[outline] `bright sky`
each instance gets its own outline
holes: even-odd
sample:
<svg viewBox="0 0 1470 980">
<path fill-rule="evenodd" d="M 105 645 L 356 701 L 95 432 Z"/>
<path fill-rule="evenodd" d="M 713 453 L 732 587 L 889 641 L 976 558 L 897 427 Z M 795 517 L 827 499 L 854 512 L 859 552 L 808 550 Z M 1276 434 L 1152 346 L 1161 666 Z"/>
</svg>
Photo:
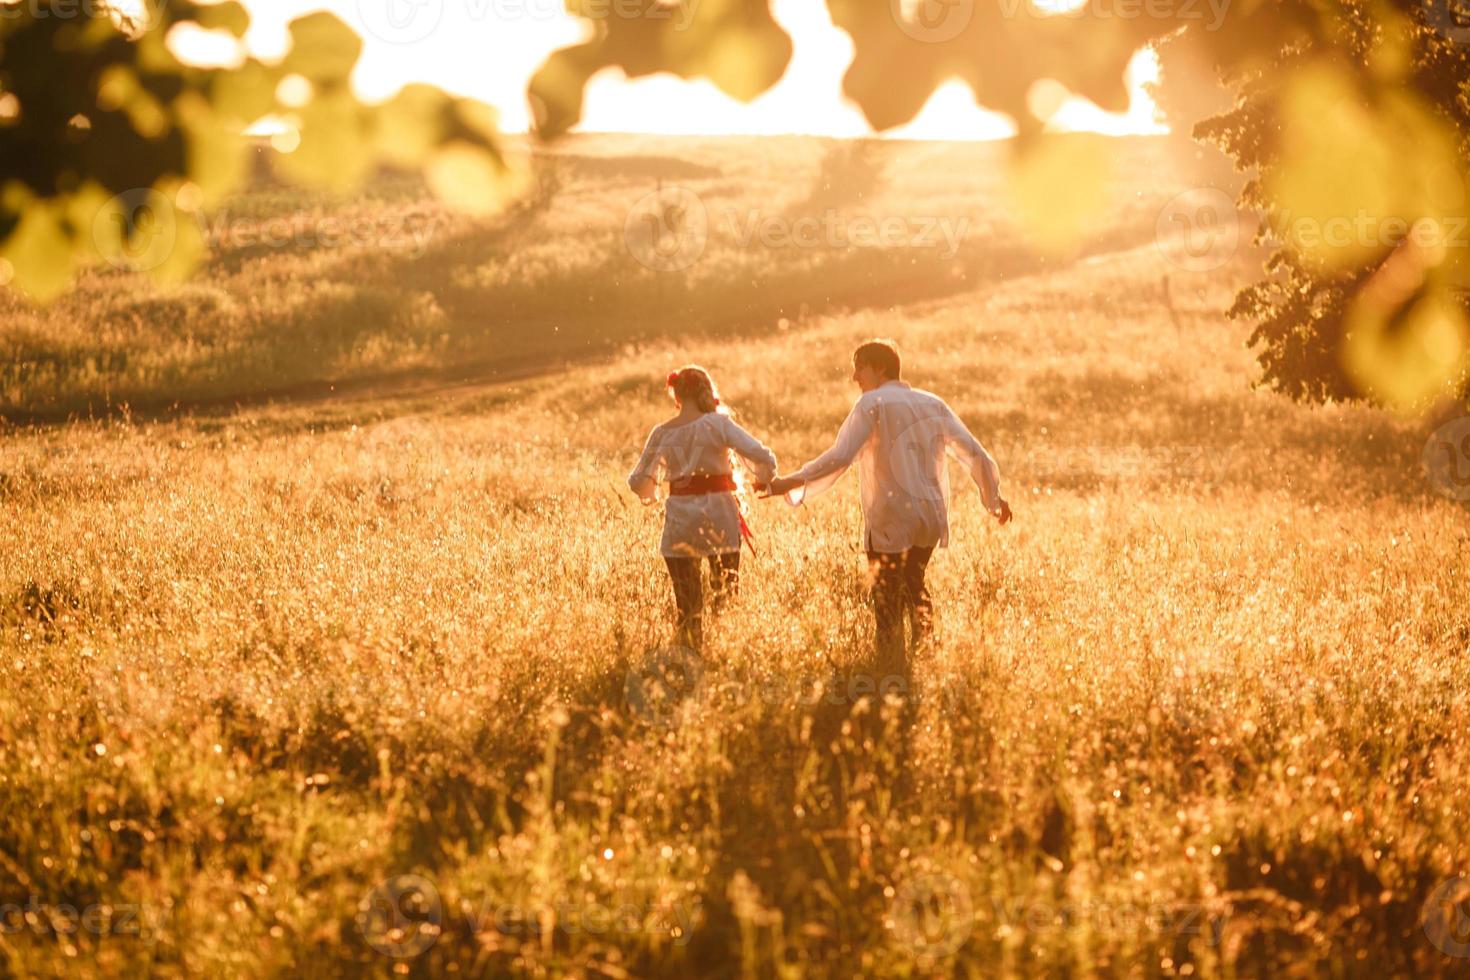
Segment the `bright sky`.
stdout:
<svg viewBox="0 0 1470 980">
<path fill-rule="evenodd" d="M 287 46 L 286 23 L 306 12 L 326 8 L 338 14 L 363 36 L 365 45 L 353 82 L 362 97 L 384 99 L 408 82 L 421 81 L 493 104 L 501 111 L 504 130 L 524 130 L 529 123 L 525 95 L 526 82 L 549 52 L 583 38 L 586 28 L 564 11 L 563 0 L 244 0 L 254 21 L 246 40 L 251 52 L 265 58 L 277 57 Z M 777 86 L 749 105 L 730 99 L 708 82 L 686 82 L 666 75 L 630 80 L 614 69 L 596 75 L 587 92 L 582 130 L 704 134 L 805 134 L 855 137 L 869 132 L 858 110 L 841 95 L 841 80 L 853 50 L 848 35 L 832 25 L 824 4 L 813 0 L 774 0 L 775 17 L 794 39 L 794 58 Z M 1089 102 L 1067 96 L 1060 86 L 1033 92 L 1033 103 L 1061 106 L 1051 118 L 1053 128 L 1093 130 L 1113 134 L 1164 132 L 1140 84 L 1157 75 L 1157 64 L 1150 52 L 1139 52 L 1128 69 L 1132 103 L 1127 114 L 1107 114 Z M 1014 132 L 1007 118 L 978 108 L 964 85 L 953 81 L 936 92 L 917 119 L 889 136 L 928 139 L 994 139 Z M 204 46 L 174 37 L 181 55 L 200 57 Z M 602 0 L 608 10 L 619 0 Z"/>
</svg>

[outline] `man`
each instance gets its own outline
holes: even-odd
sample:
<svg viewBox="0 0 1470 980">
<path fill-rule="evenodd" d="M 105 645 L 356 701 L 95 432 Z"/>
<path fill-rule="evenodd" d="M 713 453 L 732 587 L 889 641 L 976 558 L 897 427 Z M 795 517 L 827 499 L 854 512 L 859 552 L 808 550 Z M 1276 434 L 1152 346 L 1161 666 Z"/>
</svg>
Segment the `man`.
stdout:
<svg viewBox="0 0 1470 980">
<path fill-rule="evenodd" d="M 1003 526 L 1012 520 L 1010 507 L 1000 494 L 998 469 L 994 460 L 941 398 L 901 381 L 901 358 L 893 341 L 875 340 L 860 345 L 853 355 L 853 378 L 862 393 L 842 426 L 833 447 L 789 476 L 775 478 L 768 487 L 771 495 L 784 494 L 793 507 L 831 487 L 855 460 L 858 464 L 866 548 L 872 577 L 878 653 L 887 666 L 907 671 L 903 618 L 906 611 L 911 621 L 914 647 L 927 636 L 932 626 L 932 606 L 923 576 L 935 546 L 947 547 L 949 484 L 944 452 L 950 451 L 967 466 L 981 493 L 984 506 Z"/>
</svg>

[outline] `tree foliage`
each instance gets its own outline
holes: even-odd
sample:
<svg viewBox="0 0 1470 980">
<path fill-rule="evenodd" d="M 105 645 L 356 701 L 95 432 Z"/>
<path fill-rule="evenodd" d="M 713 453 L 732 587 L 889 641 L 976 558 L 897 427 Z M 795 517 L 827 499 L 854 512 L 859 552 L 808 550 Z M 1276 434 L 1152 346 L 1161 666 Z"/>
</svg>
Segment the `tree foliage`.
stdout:
<svg viewBox="0 0 1470 980">
<path fill-rule="evenodd" d="M 1466 32 L 1444 0 L 1420 6 L 1353 0 L 1202 4 L 1193 0 L 1090 0 L 1065 12 L 1018 0 L 826 0 L 834 23 L 851 36 L 855 52 L 842 86 L 878 131 L 912 120 L 940 84 L 959 77 L 983 104 L 1010 114 L 1020 129 L 1011 184 L 1041 246 L 1062 247 L 1105 191 L 1096 152 L 1086 142 L 1049 140 L 1030 107 L 1036 83 L 1050 79 L 1110 110 L 1126 106 L 1125 68 L 1140 46 L 1183 47 L 1227 82 L 1236 104 L 1198 126 L 1196 136 L 1216 142 L 1249 175 L 1240 203 L 1263 216 L 1262 236 L 1276 247 L 1260 281 L 1241 293 L 1231 312 L 1253 322 L 1266 384 L 1300 399 L 1369 397 L 1403 408 L 1465 392 L 1470 331 L 1462 301 L 1470 194 L 1466 178 Z M 511 178 L 489 108 L 413 85 L 384 106 L 362 106 L 346 84 L 361 42 L 329 13 L 294 21 L 292 53 L 279 65 L 246 58 L 238 68 L 202 69 L 181 65 L 165 44 L 168 29 L 185 22 L 242 35 L 249 16 L 236 2 L 207 5 L 178 0 L 150 11 L 151 25 L 128 24 L 118 17 L 9 16 L 0 21 L 0 253 L 17 285 L 44 299 L 63 289 L 77 264 L 130 252 L 145 210 L 127 196 L 145 192 L 184 212 L 206 206 L 238 185 L 244 171 L 246 126 L 266 116 L 286 121 L 293 147 L 280 158 L 285 175 L 307 183 L 350 187 L 381 163 L 425 168 L 435 192 L 472 208 L 492 208 Z M 792 44 L 764 0 L 689 0 L 676 18 L 666 2 L 619 6 L 612 17 L 601 0 L 566 0 L 591 28 L 589 39 L 552 54 L 531 81 L 528 94 L 541 137 L 556 138 L 580 121 L 586 84 L 601 69 L 707 78 L 736 98 L 751 99 L 775 85 L 791 59 Z M 183 275 L 203 246 L 197 241 L 158 266 L 162 275 Z"/>
<path fill-rule="evenodd" d="M 1264 384 L 1299 400 L 1320 401 L 1367 398 L 1405 408 L 1424 407 L 1447 397 L 1466 397 L 1467 337 L 1464 296 L 1470 228 L 1466 178 L 1470 128 L 1465 87 L 1470 74 L 1463 43 L 1469 39 L 1446 7 L 1340 3 L 1320 33 L 1263 52 L 1251 62 L 1216 62 L 1239 96 L 1235 107 L 1198 125 L 1196 136 L 1219 144 L 1252 179 L 1244 186 L 1241 205 L 1262 215 L 1260 240 L 1275 246 L 1262 278 L 1239 293 L 1230 315 L 1252 323 Z"/>
<path fill-rule="evenodd" d="M 251 151 L 250 125 L 273 119 L 277 138 L 293 149 L 280 157 L 284 174 L 305 184 L 350 190 L 382 163 L 425 168 L 433 188 L 469 207 L 492 207 L 513 175 L 500 148 L 493 109 L 470 100 L 452 98 L 428 86 L 409 86 L 384 106 L 364 106 L 352 93 L 348 79 L 361 50 L 362 40 L 334 15 L 316 12 L 290 24 L 292 47 L 279 64 L 246 57 L 230 68 L 198 68 L 181 63 L 167 45 L 168 32 L 182 25 L 243 37 L 250 19 L 239 3 L 196 4 L 188 0 L 153 0 L 132 15 L 98 2 L 30 0 L 0 11 L 0 270 L 26 293 L 45 301 L 65 289 L 78 266 L 101 261 L 147 269 L 166 279 L 186 276 L 205 249 L 198 223 L 189 216 L 231 194 L 247 176 Z"/>
</svg>

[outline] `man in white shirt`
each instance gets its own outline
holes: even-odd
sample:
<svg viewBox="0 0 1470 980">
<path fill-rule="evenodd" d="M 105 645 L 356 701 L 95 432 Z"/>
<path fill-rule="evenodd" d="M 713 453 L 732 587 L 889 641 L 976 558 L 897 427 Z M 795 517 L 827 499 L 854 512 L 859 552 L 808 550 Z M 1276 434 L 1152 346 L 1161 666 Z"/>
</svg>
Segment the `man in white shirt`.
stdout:
<svg viewBox="0 0 1470 980">
<path fill-rule="evenodd" d="M 915 648 L 928 635 L 932 622 L 932 605 L 923 577 L 934 548 L 947 546 L 949 485 L 945 454 L 948 450 L 964 463 L 981 491 L 984 506 L 1003 526 L 1012 520 L 1010 507 L 1000 494 L 997 463 L 943 400 L 901 381 L 901 356 L 892 341 L 875 340 L 859 345 L 853 356 L 853 379 L 863 391 L 842 426 L 833 447 L 792 474 L 771 481 L 769 493 L 786 495 L 792 506 L 831 487 L 854 462 L 858 463 L 866 549 L 872 576 L 878 655 L 890 666 L 908 669 L 902 617 L 909 612 Z"/>
</svg>

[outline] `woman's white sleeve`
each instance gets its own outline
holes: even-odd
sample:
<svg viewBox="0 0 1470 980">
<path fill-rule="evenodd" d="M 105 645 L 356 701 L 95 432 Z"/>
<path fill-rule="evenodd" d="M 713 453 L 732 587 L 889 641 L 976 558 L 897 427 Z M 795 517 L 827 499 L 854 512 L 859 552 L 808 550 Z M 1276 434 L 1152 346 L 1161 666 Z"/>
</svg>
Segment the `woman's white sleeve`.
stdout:
<svg viewBox="0 0 1470 980">
<path fill-rule="evenodd" d="M 640 457 L 635 467 L 628 477 L 628 483 L 633 492 L 650 504 L 658 499 L 659 472 L 662 460 L 659 444 L 659 430 L 655 429 L 650 434 Z"/>
<path fill-rule="evenodd" d="M 777 466 L 777 460 L 774 452 L 762 443 L 732 419 L 725 417 L 727 438 L 731 448 L 750 464 L 754 474 L 761 482 L 768 482 L 775 477 Z"/>
</svg>

